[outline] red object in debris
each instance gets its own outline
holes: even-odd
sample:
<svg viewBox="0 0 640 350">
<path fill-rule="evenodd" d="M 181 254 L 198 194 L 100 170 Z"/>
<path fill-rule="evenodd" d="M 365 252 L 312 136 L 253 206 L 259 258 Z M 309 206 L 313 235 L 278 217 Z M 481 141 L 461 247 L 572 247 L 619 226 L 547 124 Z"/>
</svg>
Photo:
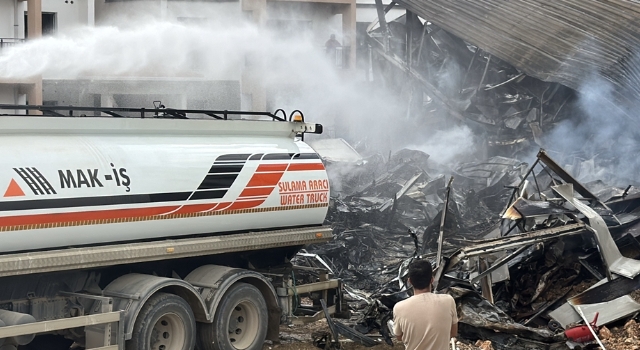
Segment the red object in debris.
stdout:
<svg viewBox="0 0 640 350">
<path fill-rule="evenodd" d="M 583 325 L 581 326 L 577 326 L 569 329 L 565 331 L 565 336 L 570 340 L 574 342 L 583 343 L 590 342 L 596 339 L 595 338 L 587 325 Z M 598 332 L 598 327 L 596 326 L 599 313 L 596 313 L 594 319 L 590 324 L 595 334 Z"/>
</svg>

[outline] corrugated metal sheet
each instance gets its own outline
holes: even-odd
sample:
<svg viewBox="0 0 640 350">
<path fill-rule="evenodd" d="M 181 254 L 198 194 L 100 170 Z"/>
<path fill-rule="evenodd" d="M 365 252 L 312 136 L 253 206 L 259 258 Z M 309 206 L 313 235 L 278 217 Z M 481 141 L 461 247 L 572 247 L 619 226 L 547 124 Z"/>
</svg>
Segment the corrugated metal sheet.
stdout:
<svg viewBox="0 0 640 350">
<path fill-rule="evenodd" d="M 640 1 L 632 0 L 397 0 L 400 5 L 468 42 L 509 63 L 529 75 L 545 81 L 557 82 L 577 90 L 597 74 L 614 83 L 616 100 L 640 103 L 640 58 L 638 54 L 640 47 Z"/>
</svg>

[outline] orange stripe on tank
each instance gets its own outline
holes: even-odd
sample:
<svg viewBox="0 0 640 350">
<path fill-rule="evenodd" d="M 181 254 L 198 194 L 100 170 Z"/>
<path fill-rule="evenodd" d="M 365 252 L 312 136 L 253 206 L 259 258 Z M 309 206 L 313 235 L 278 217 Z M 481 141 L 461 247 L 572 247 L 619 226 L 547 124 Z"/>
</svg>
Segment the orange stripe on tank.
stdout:
<svg viewBox="0 0 640 350">
<path fill-rule="evenodd" d="M 248 188 L 244 189 L 240 195 L 240 197 L 264 196 L 266 196 L 270 195 L 275 187 L 257 187 L 255 188 Z"/>
<path fill-rule="evenodd" d="M 215 203 L 215 205 L 211 206 L 208 208 L 206 209 L 208 210 L 204 210 L 201 212 L 206 212 L 211 211 L 215 209 L 221 205 L 219 204 L 223 204 L 221 203 Z"/>
<path fill-rule="evenodd" d="M 268 186 L 275 186 L 282 177 L 284 173 L 282 172 L 275 172 L 271 173 L 258 173 L 254 174 L 247 185 L 247 187 Z"/>
<path fill-rule="evenodd" d="M 264 203 L 265 199 L 260 199 L 262 200 L 251 200 L 236 202 L 226 209 L 224 210 L 227 211 L 251 208 L 258 206 L 263 203 Z"/>
<path fill-rule="evenodd" d="M 186 205 L 176 211 L 171 213 L 172 214 L 180 214 L 197 212 L 206 211 L 212 209 L 216 204 L 213 207 L 211 203 L 207 203 L 209 204 Z"/>
<path fill-rule="evenodd" d="M 281 171 L 285 171 L 287 168 L 288 164 L 262 164 L 260 165 L 259 165 L 256 171 L 259 172 L 268 172 Z"/>
<path fill-rule="evenodd" d="M 301 171 L 320 170 L 325 170 L 324 164 L 320 163 L 293 163 L 288 167 L 287 171 Z"/>
</svg>

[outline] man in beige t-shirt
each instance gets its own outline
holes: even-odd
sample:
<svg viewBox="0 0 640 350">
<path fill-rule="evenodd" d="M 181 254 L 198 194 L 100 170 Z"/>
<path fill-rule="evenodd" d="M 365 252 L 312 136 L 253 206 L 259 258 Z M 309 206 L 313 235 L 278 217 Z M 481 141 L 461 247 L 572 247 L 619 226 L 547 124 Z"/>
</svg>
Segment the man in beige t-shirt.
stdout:
<svg viewBox="0 0 640 350">
<path fill-rule="evenodd" d="M 393 329 L 397 339 L 403 342 L 406 350 L 449 350 L 449 340 L 457 335 L 458 321 L 455 301 L 449 294 L 431 294 L 431 286 L 433 281 L 431 264 L 424 260 L 416 260 L 409 265 L 409 283 L 413 286 L 414 292 L 413 296 L 396 304 L 393 309 L 394 319 Z"/>
</svg>

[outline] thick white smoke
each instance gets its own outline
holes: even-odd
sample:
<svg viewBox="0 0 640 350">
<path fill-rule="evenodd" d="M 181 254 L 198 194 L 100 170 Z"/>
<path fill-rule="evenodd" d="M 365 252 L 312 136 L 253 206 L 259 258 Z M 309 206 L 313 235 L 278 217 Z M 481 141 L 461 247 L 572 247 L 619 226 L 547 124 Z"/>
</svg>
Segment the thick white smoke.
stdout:
<svg viewBox="0 0 640 350">
<path fill-rule="evenodd" d="M 421 144 L 411 145 L 408 148 L 420 150 L 430 155 L 430 159 L 440 164 L 450 164 L 464 159 L 468 155 L 474 152 L 477 146 L 477 141 L 471 129 L 466 126 L 461 126 L 441 131 L 437 131 Z M 451 143 L 452 140 L 456 140 L 454 144 Z"/>
<path fill-rule="evenodd" d="M 457 126 L 437 131 L 422 127 L 424 119 L 437 116 L 407 116 L 408 100 L 407 93 L 385 89 L 379 82 L 367 82 L 354 71 L 341 71 L 332 64 L 322 48 L 304 36 L 286 37 L 252 24 L 241 22 L 191 26 L 175 22 L 151 19 L 121 26 L 122 20 L 112 19 L 116 25 L 77 28 L 57 35 L 27 42 L 10 50 L 5 50 L 0 57 L 0 78 L 19 78 L 40 74 L 46 79 L 94 79 L 98 81 L 104 77 L 182 77 L 209 80 L 239 79 L 244 71 L 256 75 L 273 94 L 274 107 L 288 110 L 301 109 L 309 121 L 325 123 L 331 137 L 344 137 L 353 143 L 364 142 L 368 151 L 386 154 L 410 146 L 424 151 L 440 162 L 454 162 L 457 157 L 473 151 L 473 138 L 468 128 Z"/>
<path fill-rule="evenodd" d="M 555 153 L 572 174 L 582 181 L 602 180 L 611 185 L 624 186 L 632 184 L 638 185 L 637 176 L 640 172 L 640 163 L 633 155 L 640 152 L 640 143 L 638 131 L 638 121 L 635 117 L 639 106 L 614 105 L 616 98 L 613 84 L 600 76 L 594 75 L 586 79 L 578 91 L 578 96 L 576 108 L 579 114 L 555 127 L 551 133 L 544 138 L 544 146 Z"/>
</svg>

